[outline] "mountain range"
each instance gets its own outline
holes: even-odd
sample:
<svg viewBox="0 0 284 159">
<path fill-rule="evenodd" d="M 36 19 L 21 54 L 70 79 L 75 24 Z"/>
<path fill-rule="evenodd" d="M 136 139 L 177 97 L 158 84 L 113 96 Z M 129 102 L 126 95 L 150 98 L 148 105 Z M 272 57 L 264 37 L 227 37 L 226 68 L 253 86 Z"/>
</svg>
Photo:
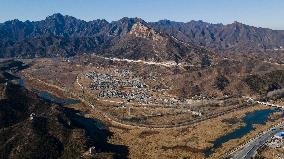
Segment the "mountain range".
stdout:
<svg viewBox="0 0 284 159">
<path fill-rule="evenodd" d="M 284 44 L 284 31 L 280 31 L 263 28 L 259 28 L 252 26 L 247 25 L 237 22 L 232 23 L 227 25 L 219 24 L 212 24 L 200 21 L 192 21 L 187 23 L 170 21 L 168 20 L 161 20 L 161 21 L 150 23 L 154 28 L 172 35 L 185 42 L 217 49 L 226 49 L 240 47 L 246 45 L 251 47 L 255 47 L 261 49 L 267 49 L 278 48 Z"/>
<path fill-rule="evenodd" d="M 284 42 L 284 31 L 280 31 L 250 26 L 236 22 L 227 25 L 219 24 L 212 24 L 200 21 L 191 21 L 187 23 L 164 20 L 156 22 L 146 22 L 139 18 L 129 18 L 125 17 L 117 21 L 109 22 L 105 20 L 95 20 L 87 22 L 70 16 L 64 16 L 58 13 L 48 17 L 44 20 L 38 21 L 26 21 L 24 22 L 17 20 L 8 21 L 0 24 L 0 57 L 22 57 L 26 58 L 43 57 L 58 57 L 56 56 L 68 57 L 78 55 L 85 53 L 91 53 L 111 57 L 160 61 L 165 61 L 172 60 L 178 62 L 200 63 L 206 59 L 212 59 L 214 54 L 229 51 L 237 52 L 240 50 L 246 52 L 249 50 L 259 51 L 274 50 L 283 50 Z"/>
</svg>

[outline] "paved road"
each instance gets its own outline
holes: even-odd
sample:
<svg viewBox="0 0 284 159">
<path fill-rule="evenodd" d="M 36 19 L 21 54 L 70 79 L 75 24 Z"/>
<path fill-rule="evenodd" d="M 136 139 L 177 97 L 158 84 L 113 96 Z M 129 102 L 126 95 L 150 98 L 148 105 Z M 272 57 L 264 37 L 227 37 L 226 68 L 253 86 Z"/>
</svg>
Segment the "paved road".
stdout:
<svg viewBox="0 0 284 159">
<path fill-rule="evenodd" d="M 273 130 L 271 129 L 265 133 L 258 137 L 254 140 L 247 144 L 241 149 L 235 153 L 234 154 L 232 158 L 233 159 L 250 159 L 255 155 L 257 150 L 263 145 L 264 145 L 266 141 L 267 141 L 276 134 L 276 133 L 280 131 L 279 128 L 284 126 L 284 123 L 278 126 L 277 126 L 276 130 Z"/>
<path fill-rule="evenodd" d="M 262 105 L 271 106 L 269 107 L 274 107 L 282 109 L 284 109 L 284 106 L 279 105 L 267 102 L 264 102 L 258 101 L 250 97 L 244 96 L 242 97 L 247 99 L 247 102 L 252 102 L 257 103 Z"/>
</svg>

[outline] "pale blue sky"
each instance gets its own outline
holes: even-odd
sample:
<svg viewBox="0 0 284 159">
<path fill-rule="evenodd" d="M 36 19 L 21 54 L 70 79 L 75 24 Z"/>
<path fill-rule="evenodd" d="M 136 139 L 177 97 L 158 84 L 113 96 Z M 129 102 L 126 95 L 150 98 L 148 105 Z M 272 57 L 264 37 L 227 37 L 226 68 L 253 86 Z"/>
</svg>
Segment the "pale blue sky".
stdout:
<svg viewBox="0 0 284 159">
<path fill-rule="evenodd" d="M 40 20 L 54 13 L 60 13 L 70 15 L 84 20 L 105 19 L 109 21 L 117 20 L 123 17 L 140 17 L 147 21 L 156 21 L 162 19 L 187 22 L 191 20 L 201 20 L 212 23 L 220 23 L 227 24 L 236 21 L 251 25 L 284 30 L 284 0 L 0 0 L 0 22 L 2 22 L 13 19 L 28 20 Z"/>
</svg>

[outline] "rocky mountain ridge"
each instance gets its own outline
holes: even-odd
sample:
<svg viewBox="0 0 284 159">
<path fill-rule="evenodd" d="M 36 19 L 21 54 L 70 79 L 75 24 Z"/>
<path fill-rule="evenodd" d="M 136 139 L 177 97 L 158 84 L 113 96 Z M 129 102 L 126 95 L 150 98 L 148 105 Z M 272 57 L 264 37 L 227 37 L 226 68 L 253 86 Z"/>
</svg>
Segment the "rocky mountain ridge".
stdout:
<svg viewBox="0 0 284 159">
<path fill-rule="evenodd" d="M 164 20 L 156 22 L 146 22 L 139 18 L 129 18 L 125 17 L 117 21 L 109 22 L 105 20 L 95 20 L 87 22 L 70 16 L 64 16 L 60 14 L 54 14 L 41 21 L 26 21 L 24 22 L 17 20 L 8 21 L 0 24 L 0 57 L 23 57 L 27 58 L 42 57 L 55 57 L 59 56 L 68 57 L 82 54 L 83 53 L 93 53 L 105 56 L 124 58 L 160 61 L 171 60 L 181 62 L 185 61 L 191 63 L 199 62 L 204 57 L 210 57 L 212 53 L 204 48 L 208 48 L 218 53 L 228 50 L 232 50 L 236 52 L 240 50 L 245 52 L 252 49 L 264 51 L 274 49 L 283 49 L 284 43 L 284 32 L 261 28 L 257 28 L 236 22 L 228 25 L 218 24 L 212 24 L 200 21 L 192 21 L 187 23 Z"/>
<path fill-rule="evenodd" d="M 185 41 L 194 44 L 208 47 L 213 48 L 223 49 L 227 49 L 235 47 L 240 47 L 244 44 L 247 44 L 251 47 L 256 47 L 260 49 L 266 49 L 279 48 L 284 45 L 284 31 L 281 31 L 264 28 L 260 28 L 240 23 L 235 21 L 234 23 L 226 25 L 220 24 L 212 24 L 201 21 L 192 21 L 185 23 L 181 22 L 177 22 L 166 20 L 161 20 L 161 21 L 150 23 L 150 25 L 156 29 L 167 33 Z"/>
</svg>

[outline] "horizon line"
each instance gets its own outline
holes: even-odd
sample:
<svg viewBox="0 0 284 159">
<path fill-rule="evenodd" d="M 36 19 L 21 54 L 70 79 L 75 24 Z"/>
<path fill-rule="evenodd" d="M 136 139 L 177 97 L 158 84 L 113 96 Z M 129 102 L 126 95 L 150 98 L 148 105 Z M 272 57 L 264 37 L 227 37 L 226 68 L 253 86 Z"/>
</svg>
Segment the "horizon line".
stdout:
<svg viewBox="0 0 284 159">
<path fill-rule="evenodd" d="M 278 31 L 284 31 L 284 27 L 283 29 L 274 29 L 269 27 L 265 27 L 248 24 L 235 20 L 234 21 L 230 23 L 214 22 L 208 22 L 200 19 L 198 20 L 194 19 L 185 21 L 177 21 L 169 19 L 164 18 L 164 19 L 157 20 L 153 21 L 149 21 L 142 19 L 144 18 L 139 17 L 135 17 L 125 16 L 120 18 L 116 20 L 107 20 L 103 18 L 100 18 L 89 20 L 84 19 L 73 16 L 72 15 L 64 14 L 57 12 L 46 16 L 41 19 L 34 20 L 26 19 L 20 19 L 16 18 L 8 20 L 2 21 L 0 19 L 0 24 L 3 24 L 10 21 L 14 21 L 17 20 L 23 22 L 28 22 L 26 21 L 33 22 L 37 22 L 42 21 L 48 18 L 49 17 L 56 15 L 60 15 L 65 17 L 65 16 L 74 18 L 78 20 L 81 20 L 85 22 L 91 22 L 97 20 L 104 20 L 108 22 L 109 23 L 115 22 L 120 20 L 124 18 L 134 19 L 137 18 L 142 20 L 148 23 L 153 23 L 161 21 L 167 21 L 179 23 L 189 23 L 194 21 L 196 22 L 200 22 L 207 23 L 213 25 L 224 25 L 222 26 L 230 25 L 236 23 L 238 23 L 249 26 L 264 29 L 268 29 Z"/>
</svg>

